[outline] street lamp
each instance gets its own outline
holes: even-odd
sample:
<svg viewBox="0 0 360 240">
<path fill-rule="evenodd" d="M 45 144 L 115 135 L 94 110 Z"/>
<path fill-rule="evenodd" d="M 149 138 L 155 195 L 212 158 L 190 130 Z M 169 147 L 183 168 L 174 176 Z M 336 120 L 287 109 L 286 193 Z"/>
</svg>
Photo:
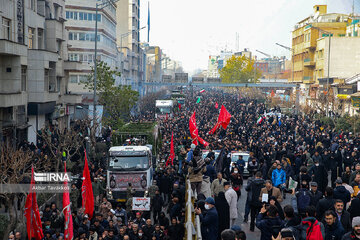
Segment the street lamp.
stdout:
<svg viewBox="0 0 360 240">
<path fill-rule="evenodd" d="M 327 78 L 326 96 L 326 116 L 329 117 L 329 83 L 330 65 L 330 55 L 331 37 L 332 33 L 330 32 L 314 26 L 313 27 L 310 23 L 310 28 L 313 28 L 323 32 L 329 36 L 328 56 L 328 61 Z"/>
<path fill-rule="evenodd" d="M 122 48 L 122 39 L 127 36 L 131 34 L 133 32 L 138 32 L 143 29 L 147 27 L 145 26 L 143 27 L 138 30 L 132 30 L 126 33 L 120 35 L 120 51 Z"/>
<path fill-rule="evenodd" d="M 97 35 L 98 31 L 98 11 L 103 9 L 108 6 L 112 4 L 114 4 L 120 0 L 103 0 L 103 2 L 101 3 L 96 3 L 95 31 L 95 38 L 94 61 L 94 87 L 93 114 L 93 123 L 95 127 L 96 115 L 96 97 L 97 79 L 97 43 L 98 39 Z"/>
<path fill-rule="evenodd" d="M 295 52 L 294 48 L 291 48 L 278 43 L 275 44 L 277 45 L 288 50 L 292 52 L 292 82 L 294 82 L 294 75 L 295 71 L 294 66 L 294 58 Z M 296 84 L 296 100 L 295 105 L 297 115 L 299 112 L 299 84 Z"/>
</svg>

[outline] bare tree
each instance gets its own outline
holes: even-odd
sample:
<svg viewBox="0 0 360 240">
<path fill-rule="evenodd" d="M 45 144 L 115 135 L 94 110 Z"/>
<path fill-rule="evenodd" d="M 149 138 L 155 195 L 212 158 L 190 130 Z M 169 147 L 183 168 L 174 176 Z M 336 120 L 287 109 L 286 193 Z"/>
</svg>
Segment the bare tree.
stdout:
<svg viewBox="0 0 360 240">
<path fill-rule="evenodd" d="M 31 174 L 31 166 L 33 165 L 35 170 L 48 171 L 52 164 L 44 157 L 39 158 L 32 152 L 28 150 L 22 149 L 17 150 L 11 147 L 4 145 L 2 145 L 0 149 L 0 184 L 6 185 L 9 184 L 18 184 L 30 182 Z M 0 201 L 5 202 L 6 214 L 8 217 L 9 222 L 4 233 L 3 239 L 8 239 L 8 233 L 16 228 L 25 226 L 24 210 L 25 200 L 25 193 L 10 193 L 0 192 Z"/>
</svg>

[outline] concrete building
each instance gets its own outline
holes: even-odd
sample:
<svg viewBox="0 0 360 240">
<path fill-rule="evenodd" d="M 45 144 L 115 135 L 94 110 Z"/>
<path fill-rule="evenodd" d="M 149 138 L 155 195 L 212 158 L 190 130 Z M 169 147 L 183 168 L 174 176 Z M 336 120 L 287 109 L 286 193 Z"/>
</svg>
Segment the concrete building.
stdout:
<svg viewBox="0 0 360 240">
<path fill-rule="evenodd" d="M 125 84 L 132 86 L 134 90 L 138 90 L 139 86 L 141 86 L 141 82 L 145 80 L 145 75 L 143 63 L 144 63 L 144 52 L 142 52 L 139 41 L 140 37 L 140 0 L 123 0 L 117 2 L 116 17 L 117 23 L 116 27 L 117 45 L 120 51 L 124 54 L 124 58 L 127 59 L 122 73 L 125 79 Z"/>
<path fill-rule="evenodd" d="M 327 5 L 315 5 L 313 15 L 302 20 L 295 25 L 295 28 L 292 33 L 292 44 L 294 63 L 294 67 L 293 71 L 294 77 L 294 82 L 305 84 L 304 88 L 308 88 L 310 84 L 316 83 L 316 77 L 314 77 L 315 61 L 315 53 L 318 39 L 328 36 L 316 28 L 318 28 L 330 32 L 335 36 L 345 36 L 347 23 L 350 15 L 333 13 L 327 13 Z M 320 72 L 319 75 L 324 74 Z M 292 82 L 292 79 L 288 80 Z"/>
<path fill-rule="evenodd" d="M 64 0 L 26 1 L 22 0 L 12 1 L 0 0 L 0 16 L 2 23 L 0 31 L 0 140 L 13 145 L 25 140 L 36 143 L 37 131 L 46 125 L 66 126 L 68 119 L 66 104 L 66 82 L 63 69 L 63 62 L 67 54 L 66 44 L 67 36 L 64 26 Z"/>
<path fill-rule="evenodd" d="M 113 69 L 117 68 L 121 69 L 123 66 L 121 63 L 124 55 L 118 53 L 116 42 L 116 5 L 110 4 L 106 7 L 98 11 L 98 15 L 96 16 L 96 0 L 83 1 L 79 0 L 70 0 L 66 2 L 65 10 L 66 22 L 65 24 L 68 31 L 68 54 L 65 59 L 65 70 L 66 76 L 69 80 L 68 87 L 68 91 L 74 95 L 78 95 L 82 96 L 81 102 L 84 108 L 93 103 L 93 94 L 88 91 L 81 82 L 86 80 L 91 71 L 94 66 L 95 54 L 95 21 L 97 17 L 98 24 L 97 45 L 97 60 L 104 62 Z M 120 84 L 120 78 L 116 81 Z"/>
</svg>

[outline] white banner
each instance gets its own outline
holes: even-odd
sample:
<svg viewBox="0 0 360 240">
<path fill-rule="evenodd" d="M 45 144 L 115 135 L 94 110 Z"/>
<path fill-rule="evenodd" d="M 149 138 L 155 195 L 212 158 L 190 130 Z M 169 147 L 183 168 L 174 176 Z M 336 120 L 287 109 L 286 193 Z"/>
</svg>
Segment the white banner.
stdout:
<svg viewBox="0 0 360 240">
<path fill-rule="evenodd" d="M 133 197 L 133 201 L 132 210 L 137 211 L 150 211 L 150 198 Z"/>
</svg>

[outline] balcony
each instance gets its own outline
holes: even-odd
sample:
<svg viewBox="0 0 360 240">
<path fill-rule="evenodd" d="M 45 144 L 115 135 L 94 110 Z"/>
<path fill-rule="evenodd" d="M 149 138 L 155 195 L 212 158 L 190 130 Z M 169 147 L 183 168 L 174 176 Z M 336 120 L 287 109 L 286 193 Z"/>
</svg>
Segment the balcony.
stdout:
<svg viewBox="0 0 360 240">
<path fill-rule="evenodd" d="M 305 42 L 303 45 L 305 49 L 315 50 L 316 48 L 316 43 L 313 41 L 308 41 L 310 42 Z"/>
<path fill-rule="evenodd" d="M 307 67 L 315 67 L 315 62 L 310 59 L 311 58 L 308 58 L 304 59 L 304 66 Z"/>
<path fill-rule="evenodd" d="M 304 76 L 303 79 L 303 83 L 308 84 L 315 82 L 313 81 L 313 77 L 308 76 Z"/>
<path fill-rule="evenodd" d="M 14 42 L 8 40 L 2 39 L 0 39 L 0 55 L 4 55 L 21 56 L 26 56 L 27 54 L 27 46 Z"/>
<path fill-rule="evenodd" d="M 81 104 L 82 102 L 82 95 L 80 94 L 69 94 L 71 93 L 63 95 L 62 95 L 59 100 L 59 102 L 62 102 L 66 104 L 72 105 L 77 104 Z"/>
<path fill-rule="evenodd" d="M 27 103 L 27 93 L 25 92 L 17 92 L 15 93 L 0 93 L 0 107 L 3 108 L 15 106 L 26 105 Z"/>
</svg>

